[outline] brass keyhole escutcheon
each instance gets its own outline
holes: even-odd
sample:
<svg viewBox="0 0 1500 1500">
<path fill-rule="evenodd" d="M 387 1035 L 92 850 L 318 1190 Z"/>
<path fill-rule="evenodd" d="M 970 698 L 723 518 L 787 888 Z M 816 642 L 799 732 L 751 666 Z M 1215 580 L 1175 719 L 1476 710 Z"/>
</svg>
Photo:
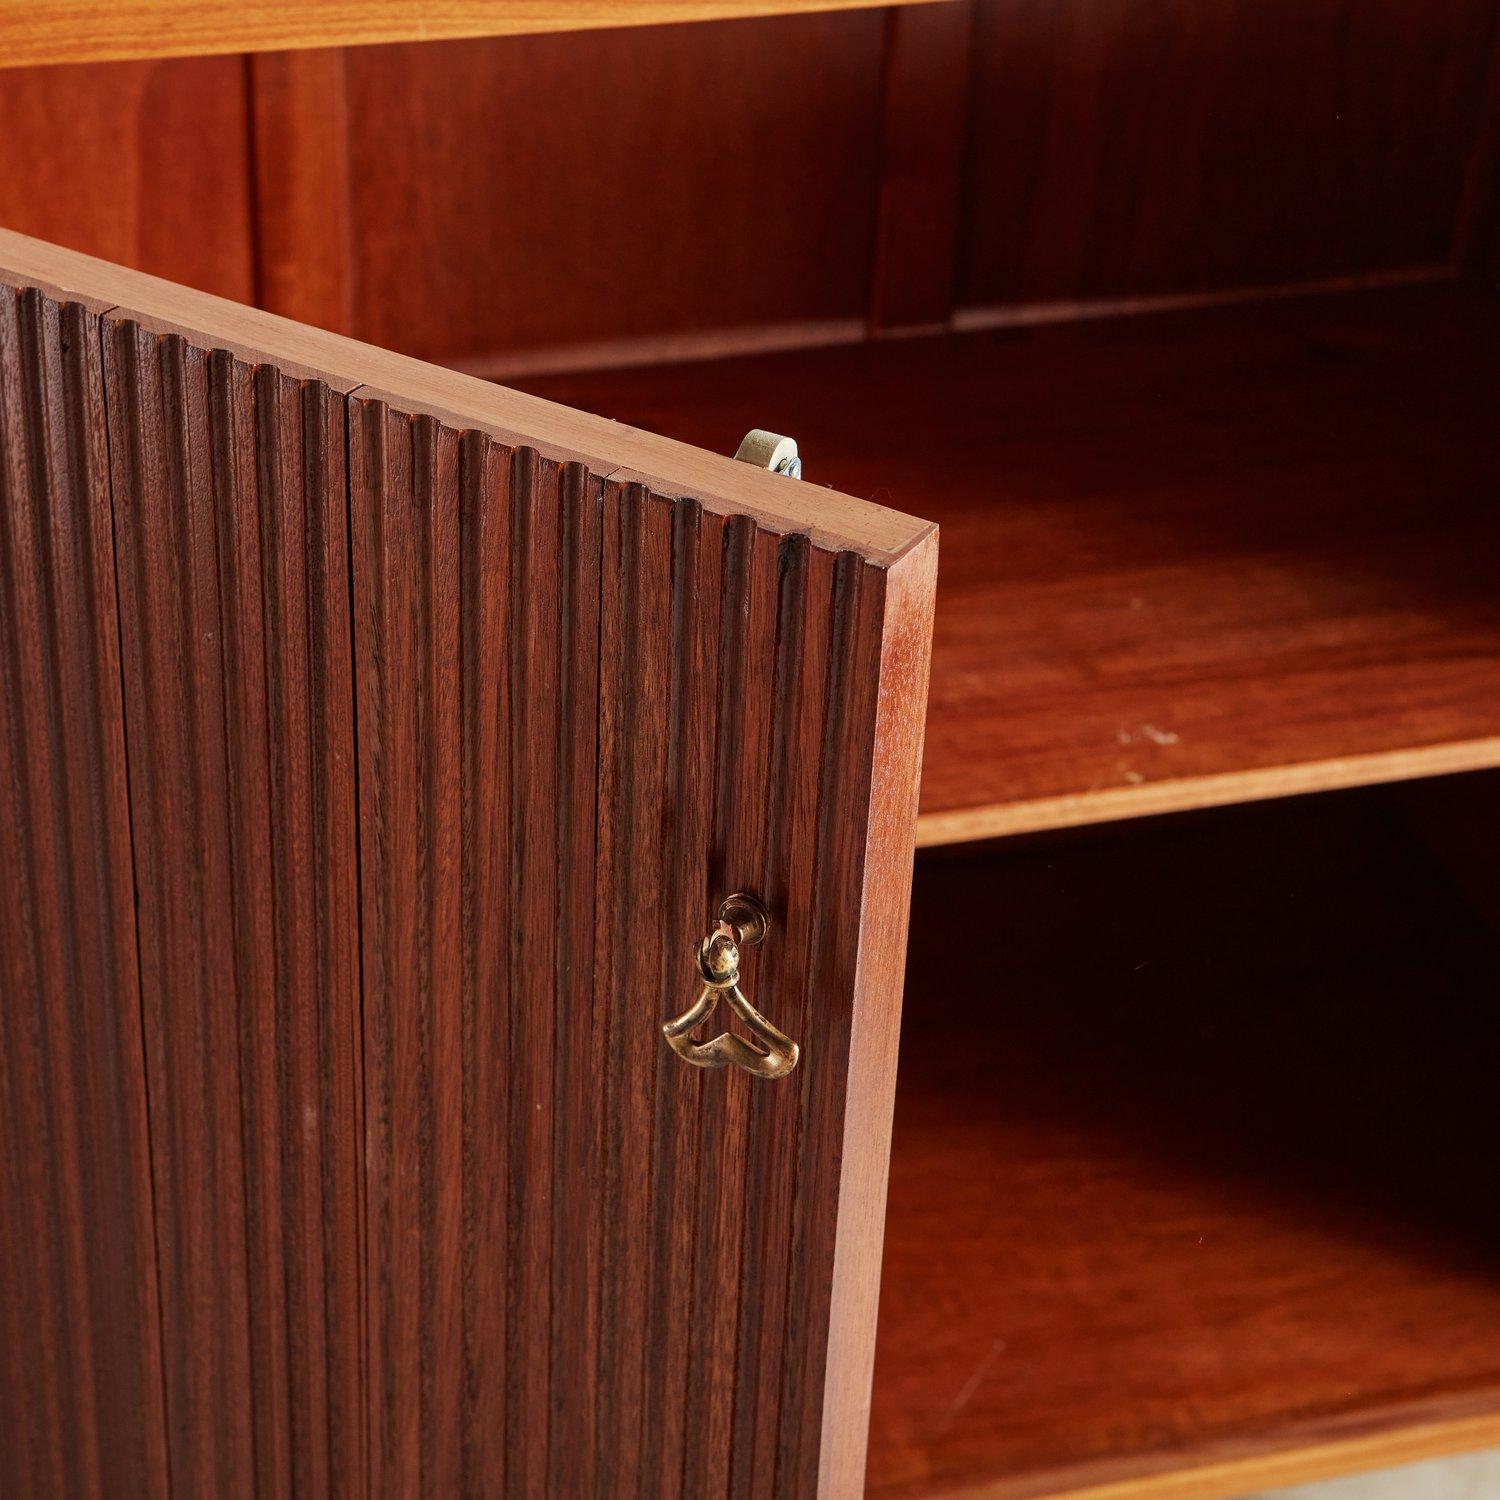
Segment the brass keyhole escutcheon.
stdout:
<svg viewBox="0 0 1500 1500">
<path fill-rule="evenodd" d="M 770 925 L 769 913 L 759 898 L 748 893 L 735 893 L 721 902 L 717 923 L 697 948 L 696 965 L 702 991 L 692 1008 L 662 1026 L 665 1038 L 674 1051 L 693 1066 L 715 1068 L 733 1065 L 761 1078 L 780 1078 L 791 1072 L 799 1060 L 800 1048 L 757 1011 L 739 987 L 740 947 L 757 945 L 765 939 Z M 727 1031 L 701 1044 L 690 1035 L 709 1016 L 721 995 L 764 1050 L 759 1050 L 744 1039 Z"/>
</svg>

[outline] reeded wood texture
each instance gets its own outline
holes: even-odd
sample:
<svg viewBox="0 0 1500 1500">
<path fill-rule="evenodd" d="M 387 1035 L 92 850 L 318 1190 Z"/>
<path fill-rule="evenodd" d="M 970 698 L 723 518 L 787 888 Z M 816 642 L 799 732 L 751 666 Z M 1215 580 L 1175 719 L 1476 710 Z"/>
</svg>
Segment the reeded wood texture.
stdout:
<svg viewBox="0 0 1500 1500">
<path fill-rule="evenodd" d="M 864 1254 L 843 1276 L 873 1300 L 884 1178 L 841 1183 L 840 1158 L 886 1147 L 891 1084 L 850 1038 L 859 1027 L 893 1039 L 919 725 L 931 541 L 890 569 L 436 417 L 396 400 L 355 392 L 350 411 L 359 720 L 368 1119 L 371 1448 L 375 1489 L 403 1493 L 789 1495 L 815 1492 L 825 1420 L 862 1421 L 861 1393 L 824 1392 L 838 1255 Z M 746 967 L 749 994 L 805 1048 L 802 1066 L 783 1083 L 690 1068 L 666 1049 L 659 1026 L 696 997 L 692 953 L 721 896 L 744 886 L 766 896 L 776 925 Z M 845 1113 L 873 1078 L 876 1095 L 856 1119 Z"/>
<path fill-rule="evenodd" d="M 756 336 L 807 339 L 832 325 L 856 337 L 864 316 L 878 157 L 881 15 L 871 12 L 591 35 L 352 51 L 347 55 L 353 229 L 359 248 L 353 326 L 359 337 L 423 358 L 475 363 L 485 371 L 545 359 L 590 363 L 620 340 Z M 608 78 L 605 90 L 579 87 L 588 78 Z"/>
<path fill-rule="evenodd" d="M 262 312 L 0 229 L 0 263 L 22 279 L 111 306 L 129 307 L 149 326 L 164 332 L 179 331 L 201 347 L 224 347 L 253 362 L 272 362 L 286 371 L 318 376 L 342 391 L 364 385 L 370 392 L 393 392 L 461 427 L 471 425 L 518 440 L 519 433 L 557 461 L 583 460 L 597 473 L 619 472 L 676 493 L 691 493 L 716 515 L 745 514 L 773 530 L 805 533 L 815 545 L 850 550 L 884 568 L 906 557 L 934 531 L 932 524 L 820 487 L 785 482 L 782 477 L 732 459 L 723 451 L 696 448 Z"/>
<path fill-rule="evenodd" d="M 105 8 L 84 0 L 37 0 L 0 11 L 0 66 L 323 47 L 338 45 L 548 32 L 867 8 L 872 0 L 419 0 L 364 0 L 356 6 L 345 0 L 300 0 L 295 6 L 264 0 L 229 7 L 205 0 L 119 0 Z"/>
<path fill-rule="evenodd" d="M 11 271 L 112 309 L 101 316 L 160 1307 L 165 1457 L 177 1493 L 494 1489 L 525 1493 L 599 1485 L 781 1495 L 857 1489 L 862 1461 L 936 541 L 924 523 L 1 233 Z M 659 1026 L 696 994 L 692 951 L 720 896 L 747 884 L 771 899 L 779 934 L 749 971 L 754 994 L 804 1044 L 806 1061 L 785 1084 L 699 1075 L 669 1053 Z M 354 891 L 356 809 L 364 880 Z"/>
<path fill-rule="evenodd" d="M 165 1494 L 165 1452 L 143 1052 L 137 970 L 112 538 L 97 317 L 92 311 L 0 285 L 0 884 L 0 1291 L 0 1492 L 19 1497 Z"/>
<path fill-rule="evenodd" d="M 1449 286 L 1311 298 L 1130 319 L 528 381 L 537 393 L 712 448 L 734 443 L 743 412 L 800 440 L 809 478 L 938 519 L 945 533 L 919 839 L 934 843 L 1484 765 L 1500 762 L 1500 617 L 1491 560 L 1500 546 L 1492 482 L 1500 457 L 1495 411 L 1500 301 L 1485 289 Z"/>
<path fill-rule="evenodd" d="M 82 67 L 0 70 L 0 224 L 228 297 L 251 302 L 255 296 L 244 62 L 239 58 Z M 79 28 L 91 32 L 98 16 Z"/>
<path fill-rule="evenodd" d="M 1466 164 L 1480 128 L 1484 74 L 1497 12 L 1494 0 L 1459 0 L 1433 7 L 1400 0 L 1230 0 L 1207 7 L 1191 0 L 979 0 L 960 302 L 980 308 L 1126 298 L 1323 279 L 1452 261 Z"/>
<path fill-rule="evenodd" d="M 359 1017 L 351 671 L 342 396 L 326 386 L 140 327 L 122 310 L 105 318 L 104 356 L 118 557 L 126 709 L 172 1489 L 178 1494 L 335 1494 L 362 1489 L 357 1133 Z"/>
<path fill-rule="evenodd" d="M 1099 1492 L 1101 1499 L 1247 1495 L 1304 1477 L 1500 1441 L 1500 1204 L 1489 1189 L 1500 1133 L 1492 1099 L 1500 1036 L 1491 999 L 1500 947 L 1493 860 L 1460 885 L 1438 858 L 1426 819 L 1412 832 L 1401 791 L 1385 789 L 1237 809 L 1006 846 L 1008 854 L 935 853 L 918 866 L 871 1437 L 870 1492 L 878 1497 L 1020 1497 Z M 1495 772 L 1436 783 L 1480 828 L 1495 802 Z M 979 983 L 957 932 L 976 931 L 1004 961 Z"/>
</svg>

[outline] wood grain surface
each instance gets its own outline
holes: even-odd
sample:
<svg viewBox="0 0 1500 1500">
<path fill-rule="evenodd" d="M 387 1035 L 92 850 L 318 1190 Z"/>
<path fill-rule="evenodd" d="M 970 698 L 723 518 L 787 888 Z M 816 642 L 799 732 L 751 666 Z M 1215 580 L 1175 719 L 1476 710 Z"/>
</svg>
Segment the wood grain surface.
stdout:
<svg viewBox="0 0 1500 1500">
<path fill-rule="evenodd" d="M 1143 304 L 1486 264 L 1494 243 L 1500 7 L 1492 0 L 1423 5 L 1235 0 L 1206 17 L 1188 0 L 957 3 L 802 15 L 745 7 L 704 23 L 450 41 L 431 15 L 402 10 L 403 45 L 342 50 L 306 5 L 275 12 L 312 51 L 0 71 L 0 223 L 404 351 L 493 376 L 835 343 L 956 318 L 958 326 L 1139 309 Z M 104 43 L 117 10 L 78 21 L 77 40 Z M 45 15 L 29 6 L 4 28 Z"/>
<path fill-rule="evenodd" d="M 544 456 L 564 462 L 577 460 L 621 480 L 633 478 L 669 493 L 690 493 L 716 516 L 746 515 L 768 530 L 805 533 L 814 545 L 853 552 L 883 567 L 894 563 L 932 536 L 934 524 L 825 488 L 785 482 L 782 477 L 730 458 L 725 451 L 706 451 L 383 350 L 0 229 L 0 262 L 18 279 L 50 288 L 59 295 L 132 308 L 144 326 L 181 334 L 197 348 L 221 348 L 348 391 L 364 385 L 373 393 L 401 392 L 401 399 L 462 428 L 472 426 L 511 443 L 527 440 Z"/>
<path fill-rule="evenodd" d="M 868 1388 L 906 880 L 931 585 L 931 542 L 888 569 L 831 549 L 432 416 L 418 403 L 354 393 L 351 472 L 361 762 L 373 1483 L 400 1493 L 587 1493 L 596 1483 L 688 1494 L 813 1494 L 824 1461 L 840 1494 L 858 1484 Z M 721 896 L 741 887 L 766 895 L 776 927 L 746 977 L 752 997 L 804 1047 L 805 1062 L 784 1084 L 691 1069 L 664 1047 L 659 1025 L 696 998 L 691 954 Z M 865 1319 L 836 1380 L 830 1338 L 852 1308 Z"/>
<path fill-rule="evenodd" d="M 1496 15 L 1491 41 L 1477 128 L 1465 166 L 1465 178 L 1455 237 L 1455 262 L 1466 270 L 1486 276 L 1492 284 L 1500 280 L 1500 14 Z"/>
<path fill-rule="evenodd" d="M 254 295 L 254 261 L 244 65 L 238 58 L 49 69 L 0 69 L 0 225 L 231 298 L 248 302 Z M 5 7 L 0 15 L 15 17 L 17 8 Z"/>
<path fill-rule="evenodd" d="M 254 303 L 272 312 L 339 333 L 352 333 L 355 262 L 350 199 L 349 133 L 345 55 L 340 48 L 254 55 L 246 59 L 251 120 L 255 271 Z"/>
<path fill-rule="evenodd" d="M 1337 1469 L 1495 1441 L 1500 1432 L 1500 1215 L 1487 1183 L 1498 1145 L 1490 1085 L 1500 1041 L 1489 1001 L 1500 937 L 1383 792 L 1353 793 L 1033 841 L 1009 854 L 932 853 L 918 863 L 879 1333 L 869 1486 L 875 1496 L 1230 1495 Z M 954 933 L 981 932 L 1000 964 L 976 983 L 971 951 Z"/>
<path fill-rule="evenodd" d="M 967 306 L 1060 304 L 1293 282 L 1453 261 L 1468 158 L 1481 126 L 1484 78 L 1497 11 L 1494 0 L 1459 0 L 1441 7 L 1351 0 L 1228 0 L 1207 10 L 1190 0 L 1143 6 L 1128 0 L 988 0 L 980 5 L 976 36 L 960 297 Z"/>
<path fill-rule="evenodd" d="M 1495 764 L 1500 760 L 1500 615 L 1489 563 L 1500 541 L 1491 497 L 1500 444 L 1494 417 L 1500 302 L 1482 288 L 1449 284 L 979 335 L 953 336 L 527 382 L 541 394 L 703 445 L 729 442 L 745 411 L 800 440 L 808 478 L 939 519 L 944 535 L 919 839 L 932 843 Z"/>
<path fill-rule="evenodd" d="M 860 325 L 868 286 L 879 139 L 880 12 L 868 12 L 448 45 L 355 50 L 348 54 L 352 226 L 360 244 L 354 330 L 361 338 L 420 357 L 479 366 L 496 355 L 521 365 L 543 358 L 589 363 L 610 343 L 800 327 L 806 339 L 831 324 Z M 579 88 L 588 77 L 609 77 L 608 89 Z"/>
<path fill-rule="evenodd" d="M 111 1284 L 113 1316 L 146 1325 L 91 1337 L 61 1304 L 97 1294 L 72 1144 L 50 1144 L 52 1100 L 19 1090 L 6 1178 L 43 1211 L 1 1242 L 6 1259 L 59 1306 L 43 1337 L 5 1300 L 20 1439 L 2 1448 L 4 1486 L 54 1490 L 104 1421 L 127 1421 L 144 1493 L 573 1492 L 620 1482 L 694 1494 L 848 1494 L 861 1478 L 935 560 L 931 526 L 518 398 L 505 414 L 491 388 L 7 235 L 8 277 L 22 285 L 6 403 L 5 689 L 26 711 L 4 745 L 13 785 L 0 831 L 25 871 L 0 953 L 32 994 L 32 1032 L 5 1033 L 6 1079 L 55 1031 L 84 1046 L 49 964 L 114 962 L 98 921 L 112 910 L 138 945 L 135 1057 L 113 1061 L 127 1114 L 75 1109 L 71 1123 L 125 1153 L 101 1250 L 137 1249 L 145 1282 Z M 743 886 L 767 895 L 776 931 L 747 969 L 750 993 L 803 1044 L 804 1063 L 782 1084 L 693 1070 L 666 1049 L 660 1024 L 697 997 L 693 952 L 723 894 Z M 113 794 L 93 879 L 112 904 L 82 920 L 32 816 L 84 817 L 57 806 L 56 722 L 34 723 L 32 701 L 103 713 L 71 680 L 89 664 L 123 701 L 123 757 L 86 742 L 67 766 Z M 50 461 L 94 464 L 96 551 L 62 559 L 118 578 L 119 652 L 58 668 L 53 658 L 114 621 L 114 608 L 38 653 L 12 618 L 61 605 L 22 578 L 38 524 L 75 527 L 92 491 Z M 73 1236 L 62 1273 L 46 1235 Z M 32 1352 L 56 1378 L 24 1382 Z M 100 1489 L 85 1468 L 60 1488 Z"/>
<path fill-rule="evenodd" d="M 606 28 L 868 8 L 873 0 L 419 0 L 360 0 L 301 0 L 293 6 L 258 0 L 229 7 L 206 0 L 117 0 L 105 8 L 88 0 L 36 0 L 25 6 L 7 6 L 0 13 L 0 67 L 289 49 Z"/>
<path fill-rule="evenodd" d="M 923 10 L 894 8 L 886 12 L 881 119 L 881 171 L 868 323 L 873 333 L 947 325 L 954 309 L 961 202 L 970 108 L 971 60 L 977 10 L 971 0 Z"/>
<path fill-rule="evenodd" d="M 349 1494 L 361 1489 L 363 1440 L 358 1245 L 358 917 L 355 875 L 354 760 L 342 396 L 324 384 L 142 328 L 121 308 L 104 318 L 105 381 L 118 557 L 122 649 L 172 1482 L 177 1493 Z"/>
<path fill-rule="evenodd" d="M 0 1490 L 18 1497 L 166 1494 L 166 1459 L 149 1154 L 108 469 L 97 309 L 59 306 L 38 293 L 0 284 L 0 870 L 0 1192 L 0 1412 Z"/>
</svg>

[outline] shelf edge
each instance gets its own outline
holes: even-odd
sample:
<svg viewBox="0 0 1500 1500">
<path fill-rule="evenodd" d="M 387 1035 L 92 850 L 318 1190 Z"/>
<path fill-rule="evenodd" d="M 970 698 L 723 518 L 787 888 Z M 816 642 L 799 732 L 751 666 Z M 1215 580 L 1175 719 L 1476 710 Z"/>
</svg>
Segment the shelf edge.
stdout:
<svg viewBox="0 0 1500 1500">
<path fill-rule="evenodd" d="M 421 0 L 421 4 L 379 0 L 357 6 L 345 0 L 302 0 L 293 6 L 266 0 L 228 7 L 205 0 L 127 0 L 105 7 L 79 0 L 44 0 L 40 3 L 0 7 L 0 68 L 165 58 L 528 34 L 880 8 L 880 0 Z M 935 0 L 898 0 L 900 4 L 931 3 Z"/>
<path fill-rule="evenodd" d="M 1500 767 L 1500 736 L 1481 739 L 1394 750 L 1281 766 L 1264 767 L 1179 779 L 1157 781 L 1021 802 L 992 804 L 920 813 L 917 824 L 917 847 L 932 847 L 1200 809 Z"/>
</svg>

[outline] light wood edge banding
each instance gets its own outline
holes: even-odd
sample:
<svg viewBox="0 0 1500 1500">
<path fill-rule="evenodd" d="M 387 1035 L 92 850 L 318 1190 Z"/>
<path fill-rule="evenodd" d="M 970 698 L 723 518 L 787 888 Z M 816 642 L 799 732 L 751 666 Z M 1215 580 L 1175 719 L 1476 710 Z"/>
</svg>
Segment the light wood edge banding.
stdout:
<svg viewBox="0 0 1500 1500">
<path fill-rule="evenodd" d="M 1304 1443 L 1260 1453 L 1197 1462 L 1185 1457 L 1180 1468 L 1143 1471 L 1133 1476 L 1091 1482 L 1064 1472 L 1029 1482 L 1012 1480 L 935 1491 L 929 1500 L 1229 1500 L 1242 1495 L 1480 1451 L 1500 1445 L 1500 1412 L 1486 1412 Z"/>
<path fill-rule="evenodd" d="M 225 348 L 251 364 L 273 362 L 289 374 L 318 378 L 345 395 L 358 391 L 406 412 L 429 413 L 454 425 L 481 431 L 510 446 L 528 446 L 559 462 L 579 461 L 600 476 L 638 480 L 664 496 L 694 496 L 713 514 L 749 516 L 760 527 L 781 534 L 804 533 L 820 548 L 851 551 L 879 566 L 889 566 L 934 532 L 933 524 L 805 481 L 791 480 L 703 450 L 346 338 L 8 231 L 0 230 L 0 283 L 38 287 L 51 296 L 134 319 L 153 332 L 176 333 L 198 348 Z M 755 426 L 755 412 L 745 413 L 745 428 Z"/>
<path fill-rule="evenodd" d="M 379 0 L 357 5 L 345 0 L 299 0 L 295 5 L 261 0 L 231 6 L 200 0 L 127 0 L 107 6 L 80 0 L 44 0 L 0 7 L 0 67 L 160 58 L 541 33 L 876 8 L 877 0 L 417 0 L 413 3 Z"/>
<path fill-rule="evenodd" d="M 936 847 L 993 838 L 1249 802 L 1322 791 L 1345 789 L 1500 767 L 1500 737 L 1172 780 L 1159 781 L 1009 804 L 995 804 L 922 813 L 917 820 L 917 847 Z"/>
</svg>

